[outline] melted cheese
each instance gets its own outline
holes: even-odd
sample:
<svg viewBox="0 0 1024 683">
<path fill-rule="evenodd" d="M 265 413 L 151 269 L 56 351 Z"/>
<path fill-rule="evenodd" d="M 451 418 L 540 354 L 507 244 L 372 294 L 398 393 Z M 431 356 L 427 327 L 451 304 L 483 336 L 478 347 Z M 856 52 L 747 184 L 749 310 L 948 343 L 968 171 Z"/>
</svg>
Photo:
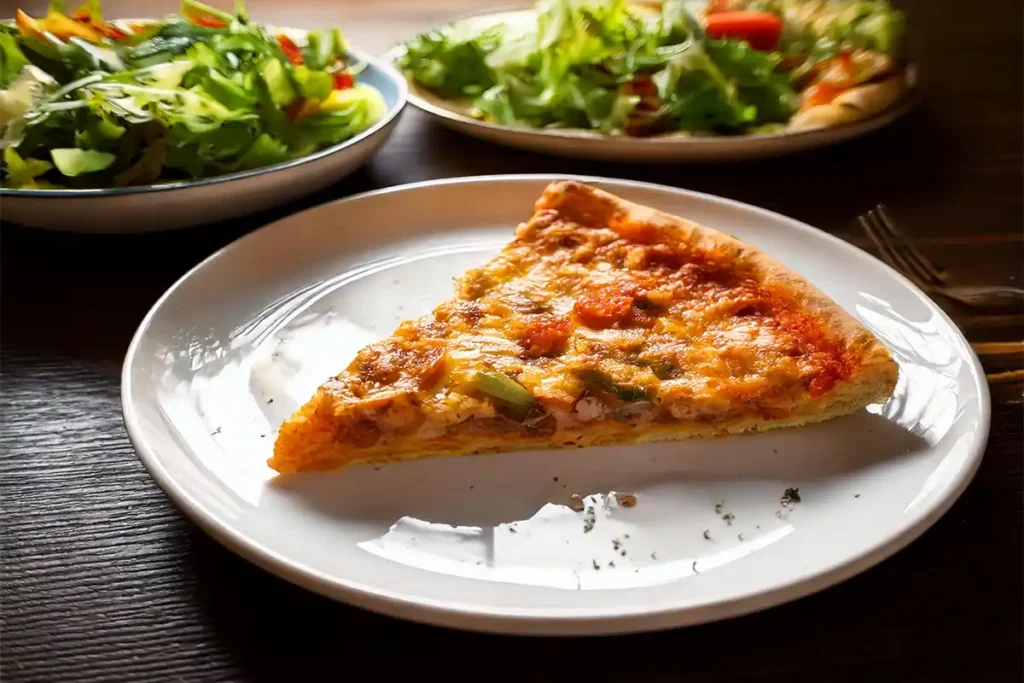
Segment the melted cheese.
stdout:
<svg viewBox="0 0 1024 683">
<path fill-rule="evenodd" d="M 326 387 L 339 428 L 336 438 L 357 446 L 375 446 L 402 439 L 472 438 L 474 432 L 545 435 L 557 442 L 559 431 L 617 423 L 637 426 L 662 421 L 700 422 L 748 415 L 785 416 L 796 403 L 825 392 L 850 371 L 841 346 L 781 291 L 772 291 L 719 255 L 686 242 L 654 239 L 639 226 L 587 226 L 571 222 L 553 211 L 542 211 L 517 230 L 516 238 L 495 259 L 459 279 L 456 296 L 420 320 L 403 323 L 392 337 L 363 349 L 347 370 Z M 504 373 L 530 392 L 537 403 L 527 418 L 509 416 L 498 400 L 471 388 L 473 375 L 482 370 Z"/>
</svg>

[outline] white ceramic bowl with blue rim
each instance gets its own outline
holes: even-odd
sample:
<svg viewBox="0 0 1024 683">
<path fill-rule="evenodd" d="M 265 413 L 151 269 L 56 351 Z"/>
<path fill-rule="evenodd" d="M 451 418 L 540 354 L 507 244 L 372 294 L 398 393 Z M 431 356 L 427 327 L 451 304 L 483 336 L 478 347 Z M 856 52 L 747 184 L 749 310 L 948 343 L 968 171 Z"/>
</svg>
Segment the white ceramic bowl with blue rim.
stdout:
<svg viewBox="0 0 1024 683">
<path fill-rule="evenodd" d="M 123 188 L 79 189 L 0 189 L 0 219 L 25 226 L 72 232 L 101 233 L 138 233 L 188 227 L 237 217 L 265 210 L 323 189 L 359 168 L 385 143 L 394 129 L 407 102 L 408 90 L 405 80 L 393 67 L 358 51 L 352 51 L 353 56 L 367 65 L 358 80 L 379 89 L 387 105 L 387 113 L 376 124 L 350 139 L 300 158 L 265 167 L 202 179 Z"/>
</svg>

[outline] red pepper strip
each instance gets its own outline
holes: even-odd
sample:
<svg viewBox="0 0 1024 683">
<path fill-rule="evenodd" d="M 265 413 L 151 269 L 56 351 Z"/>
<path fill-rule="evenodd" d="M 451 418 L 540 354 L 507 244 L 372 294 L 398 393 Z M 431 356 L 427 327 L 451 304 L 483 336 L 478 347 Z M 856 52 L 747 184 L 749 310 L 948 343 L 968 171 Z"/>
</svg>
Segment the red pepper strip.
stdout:
<svg viewBox="0 0 1024 683">
<path fill-rule="evenodd" d="M 352 75 L 345 71 L 334 74 L 334 90 L 344 90 L 350 88 L 354 85 L 354 79 Z"/>
<path fill-rule="evenodd" d="M 278 34 L 276 38 L 284 54 L 288 61 L 295 65 L 300 65 L 304 64 L 304 58 L 302 52 L 292 40 L 283 34 Z"/>
<path fill-rule="evenodd" d="M 199 26 L 206 28 L 221 29 L 227 27 L 227 24 L 222 20 L 206 15 L 194 15 L 187 17 L 191 22 Z"/>
</svg>

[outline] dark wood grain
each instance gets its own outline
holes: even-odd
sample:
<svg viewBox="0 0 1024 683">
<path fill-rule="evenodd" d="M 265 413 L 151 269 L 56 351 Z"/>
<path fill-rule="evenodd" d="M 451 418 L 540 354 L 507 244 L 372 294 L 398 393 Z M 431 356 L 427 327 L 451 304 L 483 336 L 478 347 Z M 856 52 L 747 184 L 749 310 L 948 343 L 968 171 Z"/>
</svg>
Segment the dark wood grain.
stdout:
<svg viewBox="0 0 1024 683">
<path fill-rule="evenodd" d="M 391 143 L 366 168 L 314 197 L 267 214 L 182 232 L 138 237 L 89 237 L 47 233 L 5 225 L 0 236 L 0 427 L 0 675 L 4 681 L 312 681 L 361 675 L 389 680 L 434 670 L 454 679 L 579 680 L 594 674 L 617 680 L 747 681 L 781 679 L 821 681 L 1021 681 L 1022 672 L 1022 531 L 1024 527 L 1021 383 L 993 387 L 993 431 L 978 477 L 948 514 L 905 551 L 838 587 L 759 614 L 683 630 L 610 639 L 518 639 L 460 633 L 391 620 L 322 599 L 266 574 L 222 548 L 185 519 L 147 476 L 125 436 L 120 414 L 119 375 L 123 354 L 137 323 L 163 290 L 201 258 L 255 227 L 303 207 L 360 191 L 412 181 L 480 173 L 574 172 L 649 180 L 719 194 L 780 211 L 867 247 L 850 219 L 879 201 L 886 201 L 927 252 L 967 283 L 1019 284 L 1024 256 L 1022 236 L 1021 13 L 1015 0 L 991 0 L 980 13 L 961 3 L 916 0 L 903 3 L 911 16 L 915 53 L 923 68 L 929 93 L 918 111 L 892 127 L 843 146 L 769 161 L 729 165 L 647 167 L 571 161 L 506 150 L 440 130 L 410 109 Z M 319 17 L 350 24 L 349 34 L 382 49 L 406 30 L 474 7 L 464 2 L 250 3 L 254 16 L 298 14 L 297 25 L 313 25 Z M 1024 317 L 989 318 L 950 308 L 972 342 L 1024 339 Z M 1005 357 L 986 360 L 993 372 L 1020 363 Z"/>
</svg>

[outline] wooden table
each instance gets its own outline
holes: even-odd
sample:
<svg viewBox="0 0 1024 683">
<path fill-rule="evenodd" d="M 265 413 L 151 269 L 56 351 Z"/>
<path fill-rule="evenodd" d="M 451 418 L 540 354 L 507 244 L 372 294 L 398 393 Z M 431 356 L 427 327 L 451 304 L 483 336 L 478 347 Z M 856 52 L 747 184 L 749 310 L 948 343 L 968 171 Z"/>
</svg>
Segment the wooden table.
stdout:
<svg viewBox="0 0 1024 683">
<path fill-rule="evenodd" d="M 1021 284 L 1022 242 L 1021 29 L 1019 2 L 992 0 L 978 13 L 961 3 L 907 0 L 917 57 L 927 78 L 928 98 L 914 114 L 886 130 L 838 148 L 743 165 L 646 167 L 570 161 L 511 151 L 444 132 L 410 109 L 391 142 L 364 170 L 300 204 L 232 223 L 143 237 L 81 237 L 3 226 L 0 402 L 4 448 L 0 451 L 2 676 L 5 681 L 212 680 L 315 681 L 362 675 L 390 680 L 406 673 L 443 672 L 447 679 L 581 680 L 585 675 L 609 675 L 614 680 L 810 680 L 1019 681 L 1022 673 L 1022 384 L 993 386 L 992 434 L 975 482 L 944 518 L 903 552 L 838 587 L 760 614 L 683 630 L 611 639 L 518 639 L 466 634 L 399 622 L 331 602 L 272 577 L 222 548 L 184 518 L 145 473 L 125 435 L 120 415 L 119 371 L 129 339 L 147 309 L 174 280 L 207 254 L 259 225 L 306 206 L 377 187 L 448 176 L 513 172 L 576 172 L 654 181 L 731 197 L 782 212 L 867 247 L 850 219 L 879 201 L 886 201 L 927 252 L 968 283 Z M 351 38 L 376 53 L 421 26 L 480 6 L 471 0 L 249 3 L 254 18 L 312 27 L 318 20 L 343 21 Z M 1020 315 L 974 316 L 950 309 L 973 343 L 1024 339 Z M 1020 366 L 1020 355 L 985 359 L 991 372 Z M 115 15 L 130 3 L 109 2 L 108 14 Z"/>
</svg>

